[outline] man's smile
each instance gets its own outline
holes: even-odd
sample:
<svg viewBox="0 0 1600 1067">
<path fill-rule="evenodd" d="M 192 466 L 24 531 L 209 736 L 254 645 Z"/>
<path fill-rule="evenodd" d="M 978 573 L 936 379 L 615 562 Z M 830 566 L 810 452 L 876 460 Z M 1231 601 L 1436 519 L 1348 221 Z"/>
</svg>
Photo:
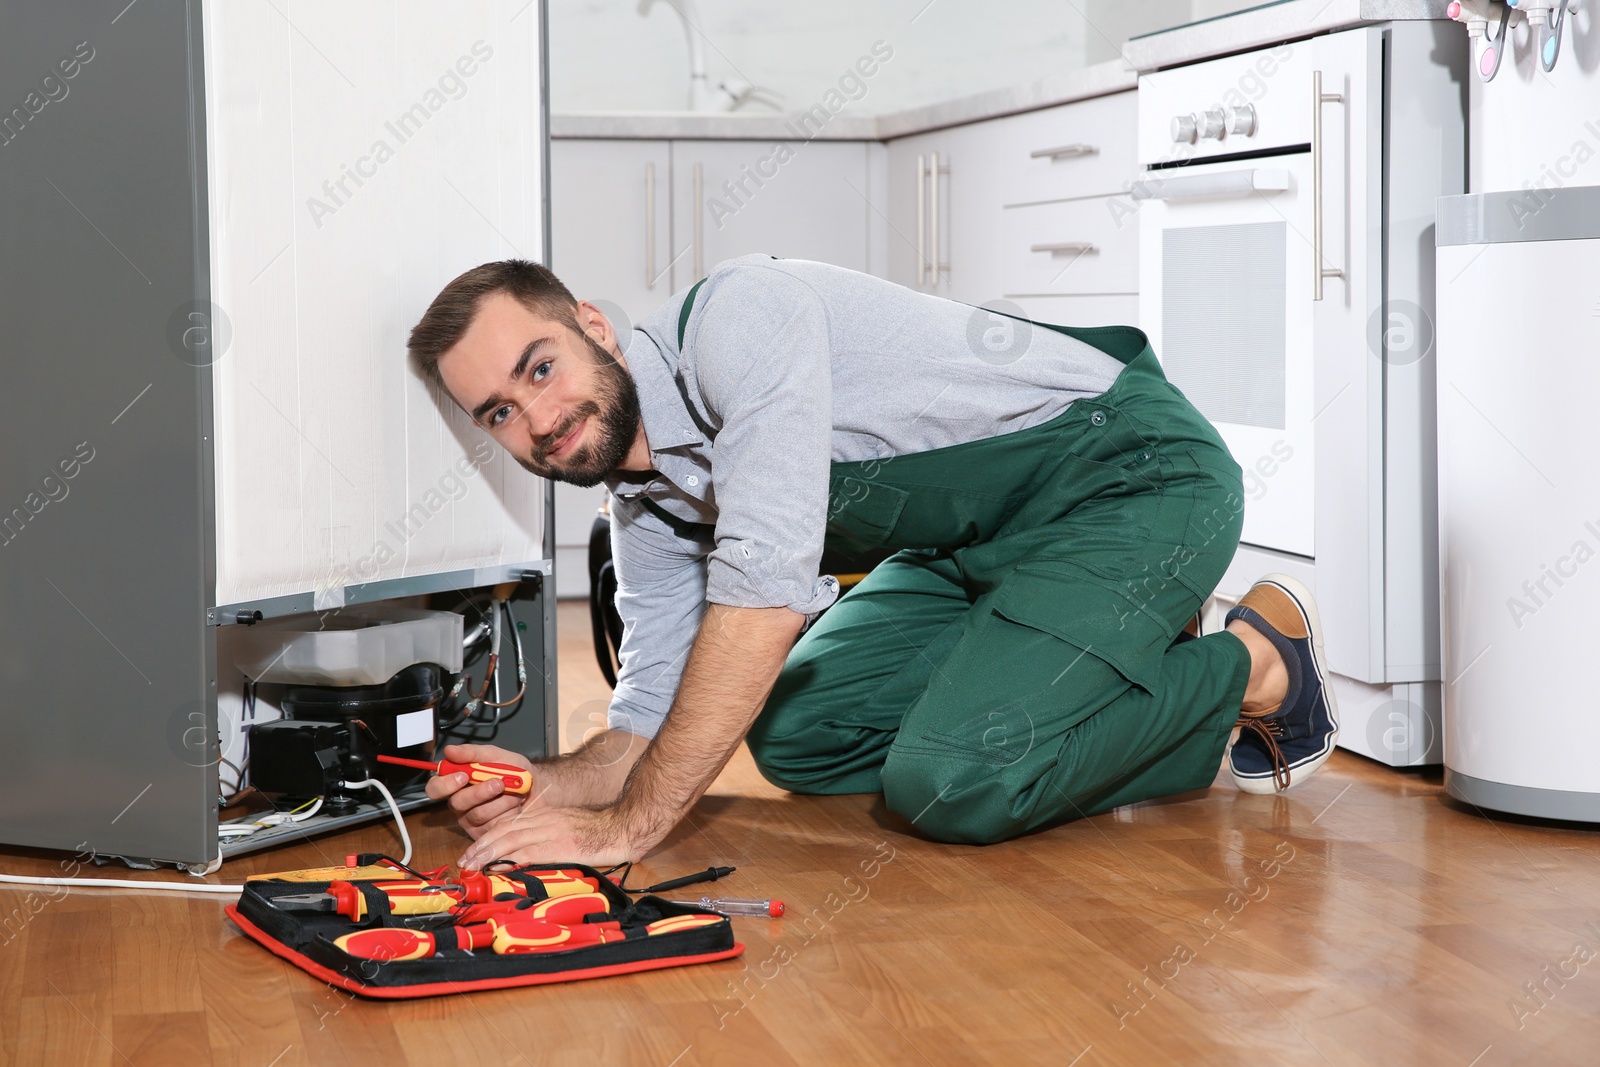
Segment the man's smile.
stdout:
<svg viewBox="0 0 1600 1067">
<path fill-rule="evenodd" d="M 584 426 L 589 421 L 585 418 L 579 421 L 568 434 L 545 452 L 545 459 L 558 458 L 574 447 Z"/>
</svg>

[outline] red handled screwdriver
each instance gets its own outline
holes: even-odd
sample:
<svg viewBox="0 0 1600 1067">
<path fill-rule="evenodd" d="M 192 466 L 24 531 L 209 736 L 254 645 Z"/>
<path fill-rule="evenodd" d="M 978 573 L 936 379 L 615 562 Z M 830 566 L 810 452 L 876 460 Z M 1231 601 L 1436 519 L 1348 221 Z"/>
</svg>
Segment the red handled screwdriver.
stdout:
<svg viewBox="0 0 1600 1067">
<path fill-rule="evenodd" d="M 351 956 L 382 961 L 403 961 L 430 957 L 445 949 L 477 950 L 490 947 L 497 955 L 516 955 L 565 950 L 627 939 L 619 921 L 564 924 L 533 918 L 495 916 L 480 924 L 450 927 L 435 931 L 420 931 L 397 928 L 372 928 L 337 937 L 333 944 Z M 647 937 L 726 921 L 721 916 L 681 915 L 654 921 L 645 927 Z"/>
<path fill-rule="evenodd" d="M 498 778 L 504 783 L 504 793 L 516 795 L 530 794 L 533 784 L 532 772 L 510 765 L 497 763 L 479 762 L 465 764 L 442 760 L 436 763 L 380 754 L 375 757 L 379 762 L 433 771 L 438 775 L 442 775 L 464 772 L 468 774 L 470 783 L 475 784 Z"/>
</svg>

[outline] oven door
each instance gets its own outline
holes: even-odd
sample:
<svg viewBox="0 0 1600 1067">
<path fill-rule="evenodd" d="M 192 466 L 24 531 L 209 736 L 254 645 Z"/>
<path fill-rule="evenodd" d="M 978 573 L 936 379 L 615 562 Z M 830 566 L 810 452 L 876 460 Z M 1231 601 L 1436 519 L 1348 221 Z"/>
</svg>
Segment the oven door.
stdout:
<svg viewBox="0 0 1600 1067">
<path fill-rule="evenodd" d="M 1217 428 L 1244 472 L 1244 543 L 1309 557 L 1315 554 L 1314 380 L 1312 306 L 1304 280 L 1312 270 L 1309 154 L 1304 151 L 1240 162 L 1195 165 L 1149 172 L 1133 192 L 1140 203 L 1140 283 L 1142 324 L 1169 378 Z"/>
</svg>

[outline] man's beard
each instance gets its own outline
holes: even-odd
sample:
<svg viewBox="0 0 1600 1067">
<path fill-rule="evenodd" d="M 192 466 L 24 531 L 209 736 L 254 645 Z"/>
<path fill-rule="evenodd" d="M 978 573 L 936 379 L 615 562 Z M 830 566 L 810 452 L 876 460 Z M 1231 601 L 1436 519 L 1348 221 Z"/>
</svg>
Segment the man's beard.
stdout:
<svg viewBox="0 0 1600 1067">
<path fill-rule="evenodd" d="M 532 473 L 586 488 L 594 486 L 620 465 L 627 455 L 638 432 L 641 417 L 636 386 L 631 376 L 608 351 L 584 335 L 598 371 L 596 397 L 577 406 L 566 421 L 537 445 L 531 457 L 516 457 L 519 464 Z M 561 460 L 550 461 L 548 453 L 586 419 L 590 420 L 589 441 Z"/>
</svg>

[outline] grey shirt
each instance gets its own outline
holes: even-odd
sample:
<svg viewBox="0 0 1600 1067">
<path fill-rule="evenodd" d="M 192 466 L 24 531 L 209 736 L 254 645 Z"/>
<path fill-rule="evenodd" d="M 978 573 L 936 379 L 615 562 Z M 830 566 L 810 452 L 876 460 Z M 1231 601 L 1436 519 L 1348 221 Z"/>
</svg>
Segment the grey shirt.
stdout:
<svg viewBox="0 0 1600 1067">
<path fill-rule="evenodd" d="M 624 354 L 636 386 L 655 476 L 642 483 L 611 474 L 605 481 L 614 496 L 611 533 L 623 630 L 619 676 L 609 710 L 609 726 L 653 737 L 671 707 L 706 604 L 788 608 L 812 616 L 838 597 L 837 581 L 818 573 L 827 514 L 830 463 L 881 459 L 979 440 L 1043 424 L 1078 399 L 1104 393 L 1123 367 L 1112 357 L 1064 335 L 832 265 L 751 255 L 715 266 L 694 300 L 681 352 L 676 339 L 684 292 L 635 328 Z M 678 531 L 637 501 L 642 495 L 681 521 Z"/>
</svg>

